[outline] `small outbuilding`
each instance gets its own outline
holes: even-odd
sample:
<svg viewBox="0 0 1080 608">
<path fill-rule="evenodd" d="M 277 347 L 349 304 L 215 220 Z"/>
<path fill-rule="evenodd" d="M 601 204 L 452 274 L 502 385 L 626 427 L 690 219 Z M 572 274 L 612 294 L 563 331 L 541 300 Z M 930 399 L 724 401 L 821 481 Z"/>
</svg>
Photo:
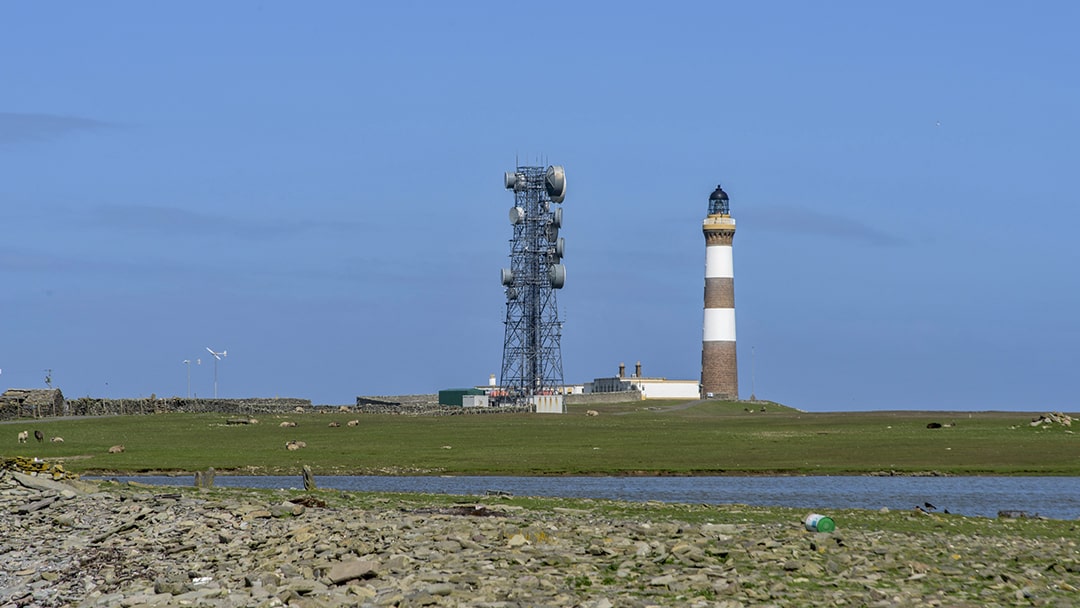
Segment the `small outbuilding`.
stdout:
<svg viewBox="0 0 1080 608">
<path fill-rule="evenodd" d="M 438 394 L 438 400 L 440 405 L 453 406 L 464 406 L 464 397 L 467 395 L 485 395 L 485 391 L 480 389 L 472 388 L 465 388 L 461 389 L 448 389 L 440 390 Z"/>
<path fill-rule="evenodd" d="M 64 414 L 65 401 L 60 389 L 53 389 L 7 389 L 0 397 L 0 419 L 31 418 L 36 418 L 44 416 L 60 416 Z"/>
</svg>

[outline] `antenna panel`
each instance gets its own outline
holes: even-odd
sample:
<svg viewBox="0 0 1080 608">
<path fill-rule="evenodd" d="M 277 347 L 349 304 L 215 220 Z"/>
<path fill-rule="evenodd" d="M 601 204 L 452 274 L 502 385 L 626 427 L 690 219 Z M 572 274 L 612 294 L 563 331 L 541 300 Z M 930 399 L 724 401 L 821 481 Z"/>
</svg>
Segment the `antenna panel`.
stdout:
<svg viewBox="0 0 1080 608">
<path fill-rule="evenodd" d="M 548 242 L 554 242 L 558 239 L 559 229 L 553 224 L 549 224 L 545 230 L 545 236 Z"/>
<path fill-rule="evenodd" d="M 560 264 L 555 264 L 550 267 L 548 276 L 551 287 L 556 289 L 560 289 L 564 286 L 566 277 L 566 269 L 564 265 Z"/>
<path fill-rule="evenodd" d="M 558 165 L 553 165 L 548 167 L 545 177 L 545 189 L 552 202 L 558 203 L 562 203 L 565 197 L 566 191 L 566 180 L 564 168 Z"/>
</svg>

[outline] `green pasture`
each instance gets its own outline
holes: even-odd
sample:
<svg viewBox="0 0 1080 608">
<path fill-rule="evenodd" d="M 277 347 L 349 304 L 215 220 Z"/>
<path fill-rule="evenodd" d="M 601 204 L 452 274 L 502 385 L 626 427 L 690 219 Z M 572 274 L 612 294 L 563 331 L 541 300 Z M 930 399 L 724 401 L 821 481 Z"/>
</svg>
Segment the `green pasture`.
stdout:
<svg viewBox="0 0 1080 608">
<path fill-rule="evenodd" d="M 804 413 L 777 405 L 751 406 L 742 403 L 708 402 L 681 408 L 677 402 L 648 402 L 570 407 L 568 414 L 504 414 L 437 417 L 351 414 L 333 411 L 259 417 L 259 424 L 229 425 L 222 414 L 167 414 L 62 420 L 27 420 L 1 425 L 0 454 L 61 461 L 68 470 L 84 473 L 189 472 L 213 467 L 222 474 L 296 474 L 305 463 L 319 474 L 679 475 L 712 474 L 863 474 L 875 472 L 1013 475 L 1080 475 L 1080 439 L 1068 427 L 1033 428 L 1029 424 L 1034 414 L 1023 412 L 963 412 L 921 411 Z M 308 446 L 295 452 L 284 449 L 287 441 L 302 440 Z M 17 444 L 16 433 L 31 430 L 30 443 Z M 37 444 L 32 430 L 42 430 L 47 441 Z M 108 454 L 109 446 L 124 444 L 122 454 Z M 296 421 L 296 428 L 280 428 L 284 420 Z M 49 443 L 51 436 L 63 436 L 64 443 Z M 930 422 L 942 423 L 945 428 L 927 429 Z M 587 408 L 599 411 L 600 416 L 586 416 Z M 350 419 L 360 419 L 359 426 L 347 427 Z"/>
</svg>

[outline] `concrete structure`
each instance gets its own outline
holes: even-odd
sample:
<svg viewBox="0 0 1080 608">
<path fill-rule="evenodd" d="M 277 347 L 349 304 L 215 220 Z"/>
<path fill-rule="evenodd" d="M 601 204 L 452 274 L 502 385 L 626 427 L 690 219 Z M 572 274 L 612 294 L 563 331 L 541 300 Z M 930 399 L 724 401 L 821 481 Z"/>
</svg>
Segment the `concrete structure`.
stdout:
<svg viewBox="0 0 1080 608">
<path fill-rule="evenodd" d="M 490 407 L 489 396 L 485 394 L 467 394 L 462 396 L 462 406 L 466 408 L 477 407 Z"/>
<path fill-rule="evenodd" d="M 584 394 L 618 393 L 623 392 L 634 393 L 637 399 L 639 394 L 641 399 L 699 399 L 700 383 L 695 380 L 671 380 L 661 377 L 644 377 L 641 373 L 641 363 L 637 362 L 635 369 L 635 374 L 629 377 L 625 376 L 625 364 L 619 364 L 619 375 L 615 377 L 597 378 L 590 382 L 584 384 Z"/>
<path fill-rule="evenodd" d="M 536 413 L 565 413 L 565 405 L 563 395 L 532 395 L 528 398 L 528 402 L 534 407 Z"/>
<path fill-rule="evenodd" d="M 701 398 L 713 397 L 721 399 L 737 400 L 739 396 L 736 351 L 736 335 L 732 244 L 736 229 L 735 220 L 730 217 L 728 194 L 719 185 L 709 198 L 708 214 L 703 223 L 703 232 L 706 244 L 706 252 L 701 385 Z"/>
</svg>

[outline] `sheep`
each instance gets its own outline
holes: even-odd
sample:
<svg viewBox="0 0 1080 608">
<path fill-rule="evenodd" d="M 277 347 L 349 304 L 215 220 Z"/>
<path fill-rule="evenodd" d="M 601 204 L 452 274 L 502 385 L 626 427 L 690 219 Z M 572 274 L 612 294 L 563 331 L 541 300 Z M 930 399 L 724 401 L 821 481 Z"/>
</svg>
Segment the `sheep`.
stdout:
<svg viewBox="0 0 1080 608">
<path fill-rule="evenodd" d="M 125 445 L 121 444 L 111 446 L 108 450 L 108 453 L 113 454 L 123 453 L 125 450 Z"/>
<path fill-rule="evenodd" d="M 290 451 L 295 451 L 307 447 L 306 442 L 293 440 L 286 443 L 286 449 Z"/>
<path fill-rule="evenodd" d="M 599 412 L 595 410 L 587 410 L 586 415 L 592 417 L 599 416 Z"/>
<path fill-rule="evenodd" d="M 279 427 L 283 428 L 287 428 L 296 427 L 296 422 L 292 421 L 284 421 L 279 424 Z"/>
<path fill-rule="evenodd" d="M 29 435 L 29 431 L 25 430 L 18 433 L 18 443 L 27 443 Z"/>
<path fill-rule="evenodd" d="M 294 408 L 294 412 L 300 414 L 304 413 L 304 408 L 301 406 L 297 406 Z"/>
<path fill-rule="evenodd" d="M 44 437 L 43 433 L 39 430 L 35 430 L 34 433 L 35 439 L 36 439 L 38 443 L 42 443 L 44 439 Z"/>
<path fill-rule="evenodd" d="M 352 427 L 358 426 L 360 423 L 360 421 L 356 419 L 347 422 L 347 426 Z"/>
<path fill-rule="evenodd" d="M 57 436 L 55 436 L 50 439 L 50 442 L 55 443 L 63 443 L 64 441 L 63 437 Z"/>
<path fill-rule="evenodd" d="M 328 427 L 333 428 L 337 428 L 341 426 L 337 421 L 333 421 L 328 424 Z"/>
</svg>

